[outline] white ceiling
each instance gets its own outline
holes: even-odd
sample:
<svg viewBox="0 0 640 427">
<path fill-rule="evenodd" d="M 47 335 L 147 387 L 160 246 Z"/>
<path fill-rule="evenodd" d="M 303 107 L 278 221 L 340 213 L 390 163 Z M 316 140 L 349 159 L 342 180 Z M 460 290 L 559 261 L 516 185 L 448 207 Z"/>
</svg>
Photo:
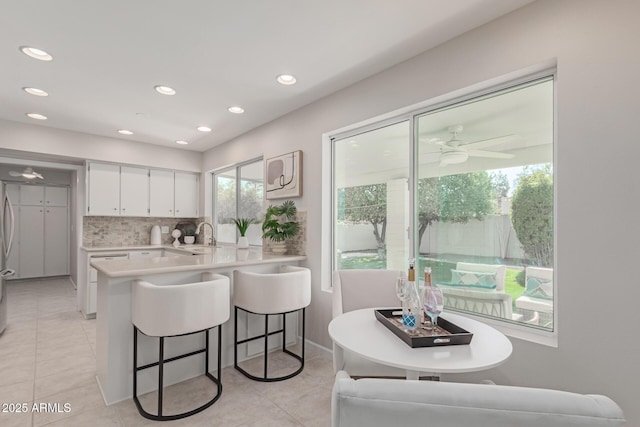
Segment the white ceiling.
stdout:
<svg viewBox="0 0 640 427">
<path fill-rule="evenodd" d="M 266 1 L 176 0 L 53 0 L 2 1 L 0 9 L 0 118 L 15 121 L 197 151 L 204 151 L 391 66 L 522 6 L 533 0 L 272 0 Z M 18 47 L 27 45 L 46 50 L 55 58 L 49 62 L 34 60 L 21 53 Z M 280 73 L 294 74 L 299 82 L 293 86 L 280 86 L 274 79 Z M 178 90 L 176 96 L 164 96 L 154 92 L 153 85 L 168 85 Z M 34 87 L 48 91 L 49 97 L 38 97 L 24 93 L 22 87 Z M 49 120 L 38 121 L 25 117 L 30 112 L 45 114 Z M 228 113 L 227 108 L 232 105 L 242 106 L 246 112 L 240 115 Z M 214 130 L 209 133 L 197 132 L 198 125 L 207 125 Z M 130 129 L 134 136 L 119 135 L 117 129 Z M 189 145 L 177 146 L 175 140 L 187 140 Z"/>
</svg>

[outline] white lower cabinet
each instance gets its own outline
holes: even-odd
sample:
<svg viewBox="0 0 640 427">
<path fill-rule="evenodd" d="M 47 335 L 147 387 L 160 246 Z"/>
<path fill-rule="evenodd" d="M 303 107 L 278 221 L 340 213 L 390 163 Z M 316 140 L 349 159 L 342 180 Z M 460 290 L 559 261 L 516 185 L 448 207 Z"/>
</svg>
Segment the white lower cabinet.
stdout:
<svg viewBox="0 0 640 427">
<path fill-rule="evenodd" d="M 80 310 L 86 318 L 90 318 L 95 317 L 97 306 L 97 286 L 98 274 L 97 270 L 90 265 L 92 262 L 103 261 L 159 257 L 163 256 L 163 249 L 148 249 L 146 250 L 118 251 L 98 252 L 85 252 L 86 255 L 84 260 L 85 274 L 84 285 L 81 283 L 78 288 Z"/>
<path fill-rule="evenodd" d="M 90 266 L 91 262 L 129 259 L 129 252 L 89 252 L 85 258 L 86 276 L 84 281 L 84 286 L 78 286 L 80 309 L 85 318 L 95 317 L 97 306 L 97 270 Z"/>
<path fill-rule="evenodd" d="M 163 250 L 161 249 L 154 249 L 150 250 L 146 250 L 130 251 L 129 253 L 129 257 L 130 259 L 137 258 L 141 258 L 162 257 L 163 255 Z"/>
<path fill-rule="evenodd" d="M 44 206 L 20 206 L 18 209 L 18 215 L 20 219 L 19 238 L 19 256 L 20 262 L 19 277 L 23 278 L 40 277 L 44 276 Z"/>
</svg>

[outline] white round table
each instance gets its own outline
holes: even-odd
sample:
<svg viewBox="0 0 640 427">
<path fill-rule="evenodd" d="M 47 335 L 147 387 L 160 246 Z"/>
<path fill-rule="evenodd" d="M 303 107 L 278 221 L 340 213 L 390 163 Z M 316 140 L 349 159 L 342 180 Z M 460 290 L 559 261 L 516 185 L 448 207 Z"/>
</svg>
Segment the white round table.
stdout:
<svg viewBox="0 0 640 427">
<path fill-rule="evenodd" d="M 343 360 L 342 350 L 347 350 L 371 361 L 405 370 L 407 379 L 418 379 L 421 372 L 436 375 L 444 373 L 458 373 L 478 371 L 493 368 L 505 362 L 512 354 L 512 344 L 505 335 L 493 328 L 480 322 L 452 313 L 445 313 L 442 317 L 474 334 L 469 345 L 451 345 L 431 347 L 411 348 L 375 318 L 374 309 L 368 308 L 344 313 L 331 321 L 328 327 L 329 334 L 336 345 L 334 351 L 338 351 L 337 360 Z"/>
</svg>

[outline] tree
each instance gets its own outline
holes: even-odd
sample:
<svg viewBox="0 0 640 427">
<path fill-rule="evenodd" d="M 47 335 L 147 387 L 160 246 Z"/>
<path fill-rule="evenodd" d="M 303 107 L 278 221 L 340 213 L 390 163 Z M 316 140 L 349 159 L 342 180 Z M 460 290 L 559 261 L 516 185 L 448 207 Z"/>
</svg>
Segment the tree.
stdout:
<svg viewBox="0 0 640 427">
<path fill-rule="evenodd" d="M 526 255 L 536 261 L 537 265 L 547 267 L 553 267 L 553 180 L 550 165 L 535 170 L 526 167 L 519 178 L 519 182 L 512 200 L 512 222 L 514 229 Z"/>
<path fill-rule="evenodd" d="M 386 183 L 368 185 L 353 187 L 349 187 L 342 189 L 338 192 L 338 206 L 342 208 L 338 215 L 338 218 L 346 221 L 357 222 L 369 222 L 373 227 L 373 233 L 376 239 L 379 254 L 384 257 L 386 226 L 387 204 L 387 198 Z"/>
<path fill-rule="evenodd" d="M 236 178 L 219 177 L 216 190 L 216 213 L 219 224 L 231 224 L 233 219 L 239 217 L 260 219 L 263 208 L 263 184 L 259 181 L 241 180 L 240 195 L 239 206 L 236 206 L 237 195 L 236 190 Z"/>
<path fill-rule="evenodd" d="M 472 219 L 481 220 L 487 215 L 493 213 L 493 203 L 494 191 L 491 178 L 485 171 L 422 179 L 418 181 L 418 244 L 420 245 L 425 232 L 430 225 L 437 221 L 460 223 L 465 223 Z"/>
<path fill-rule="evenodd" d="M 490 177 L 494 191 L 496 197 L 507 197 L 509 192 L 510 187 L 507 175 L 500 171 L 490 173 Z"/>
</svg>

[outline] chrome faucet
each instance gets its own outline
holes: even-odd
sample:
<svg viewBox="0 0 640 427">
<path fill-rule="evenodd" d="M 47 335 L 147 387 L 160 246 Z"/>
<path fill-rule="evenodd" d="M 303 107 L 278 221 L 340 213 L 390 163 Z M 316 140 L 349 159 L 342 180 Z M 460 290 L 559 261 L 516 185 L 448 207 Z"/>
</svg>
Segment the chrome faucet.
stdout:
<svg viewBox="0 0 640 427">
<path fill-rule="evenodd" d="M 201 228 L 204 225 L 209 225 L 211 228 L 211 236 L 209 239 L 208 245 L 211 246 L 216 246 L 217 242 L 214 235 L 215 233 L 214 228 L 212 224 L 208 222 L 201 222 L 197 227 L 195 232 L 196 236 L 200 234 Z"/>
</svg>

